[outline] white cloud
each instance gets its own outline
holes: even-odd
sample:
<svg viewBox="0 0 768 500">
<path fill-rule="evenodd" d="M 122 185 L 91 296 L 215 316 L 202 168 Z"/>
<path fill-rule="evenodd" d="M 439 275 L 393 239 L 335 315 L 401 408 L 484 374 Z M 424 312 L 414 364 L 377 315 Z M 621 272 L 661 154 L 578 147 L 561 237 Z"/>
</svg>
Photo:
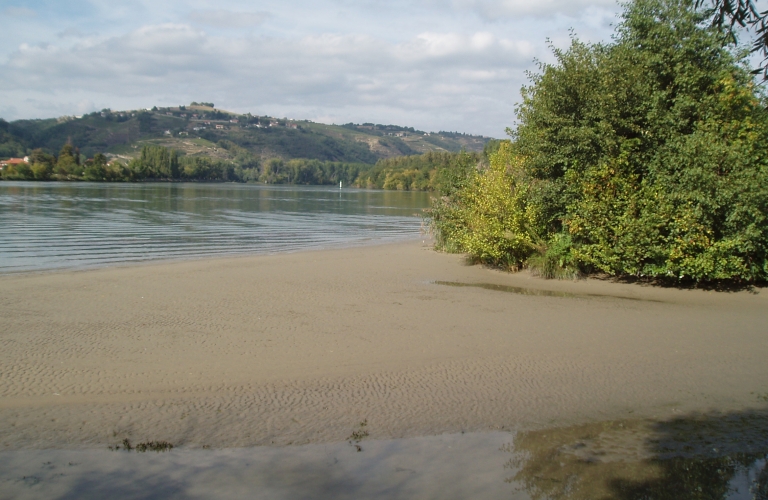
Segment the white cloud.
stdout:
<svg viewBox="0 0 768 500">
<path fill-rule="evenodd" d="M 582 16 L 591 9 L 601 9 L 613 11 L 618 10 L 618 2 L 614 0 L 486 0 L 425 0 L 428 4 L 441 7 L 451 7 L 455 9 L 472 11 L 483 19 L 490 21 L 528 16 L 544 18 L 564 15 L 572 17 Z"/>
<path fill-rule="evenodd" d="M 116 109 L 121 102 L 137 107 L 185 103 L 194 100 L 213 100 L 218 105 L 261 114 L 291 115 L 313 119 L 328 115 L 343 121 L 374 121 L 406 124 L 432 130 L 448 128 L 500 136 L 512 118 L 512 108 L 524 69 L 528 67 L 535 51 L 527 41 L 500 38 L 488 32 L 469 34 L 429 32 L 398 44 L 363 35 L 323 35 L 298 38 L 254 37 L 229 38 L 209 35 L 183 23 L 146 26 L 125 35 L 103 39 L 89 38 L 71 46 L 22 44 L 1 67 L 0 101 L 22 89 L 35 95 L 35 107 L 40 108 L 48 96 L 52 109 L 67 100 L 79 113 L 93 102 L 108 102 L 110 93 L 116 102 L 104 106 Z M 467 117 L 468 102 L 475 115 Z"/>
<path fill-rule="evenodd" d="M 89 108 L 125 109 L 205 100 L 235 111 L 313 119 L 317 121 L 397 123 L 429 130 L 454 130 L 500 136 L 514 118 L 513 109 L 534 57 L 549 60 L 545 39 L 550 38 L 559 46 L 568 43 L 568 28 L 574 26 L 579 35 L 593 41 L 607 38 L 606 20 L 618 9 L 612 0 L 546 0 L 539 2 L 508 0 L 297 0 L 287 3 L 234 0 L 129 0 L 117 3 L 106 0 L 72 0 L 62 7 L 36 11 L 20 8 L 0 9 L 0 13 L 16 15 L 0 45 L 0 115 L 8 119 L 80 114 Z"/>
<path fill-rule="evenodd" d="M 272 15 L 268 12 L 251 12 L 233 11 L 220 9 L 218 10 L 197 10 L 193 11 L 188 15 L 188 19 L 194 23 L 221 28 L 245 28 L 257 26 L 261 24 Z"/>
<path fill-rule="evenodd" d="M 514 63 L 525 63 L 533 57 L 532 46 L 524 41 L 512 40 L 499 38 L 488 32 L 480 32 L 472 34 L 448 33 L 439 33 L 430 32 L 417 35 L 414 39 L 399 45 L 396 50 L 404 60 L 426 61 L 431 60 L 436 61 L 450 59 L 462 60 L 464 64 L 480 65 Z"/>
</svg>

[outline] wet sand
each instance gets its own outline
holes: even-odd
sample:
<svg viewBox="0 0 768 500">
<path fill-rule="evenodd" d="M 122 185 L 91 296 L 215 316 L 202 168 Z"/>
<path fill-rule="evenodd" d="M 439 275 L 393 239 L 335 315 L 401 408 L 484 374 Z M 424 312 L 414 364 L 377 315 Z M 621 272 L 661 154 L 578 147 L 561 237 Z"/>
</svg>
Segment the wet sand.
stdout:
<svg viewBox="0 0 768 500">
<path fill-rule="evenodd" d="M 0 449 L 105 447 L 122 441 L 168 440 L 178 446 L 214 448 L 344 441 L 365 419 L 371 440 L 471 431 L 546 428 L 628 418 L 667 419 L 679 414 L 738 411 L 765 407 L 768 383 L 768 290 L 730 293 L 659 288 L 594 280 L 552 281 L 465 265 L 459 256 L 436 253 L 417 242 L 349 249 L 153 264 L 85 271 L 0 276 Z"/>
</svg>

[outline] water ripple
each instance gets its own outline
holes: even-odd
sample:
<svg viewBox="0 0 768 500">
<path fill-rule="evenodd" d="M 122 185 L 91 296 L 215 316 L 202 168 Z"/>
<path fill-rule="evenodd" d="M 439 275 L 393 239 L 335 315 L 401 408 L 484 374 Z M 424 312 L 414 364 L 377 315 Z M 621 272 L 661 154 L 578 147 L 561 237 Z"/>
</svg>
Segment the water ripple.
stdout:
<svg viewBox="0 0 768 500">
<path fill-rule="evenodd" d="M 346 246 L 378 241 L 393 241 L 418 236 L 422 224 L 417 214 L 429 204 L 427 193 L 358 190 L 321 187 L 293 187 L 222 184 L 114 184 L 1 182 L 0 187 L 0 273 L 88 267 L 156 259 L 192 258 L 234 254 L 284 252 L 314 248 Z"/>
</svg>

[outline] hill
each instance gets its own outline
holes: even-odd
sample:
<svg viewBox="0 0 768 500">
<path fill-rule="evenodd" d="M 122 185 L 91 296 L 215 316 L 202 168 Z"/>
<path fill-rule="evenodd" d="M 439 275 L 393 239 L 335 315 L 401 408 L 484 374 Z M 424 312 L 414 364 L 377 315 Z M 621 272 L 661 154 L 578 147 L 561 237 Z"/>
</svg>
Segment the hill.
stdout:
<svg viewBox="0 0 768 500">
<path fill-rule="evenodd" d="M 222 160 L 233 159 L 236 151 L 244 150 L 262 161 L 277 158 L 285 160 L 301 158 L 325 161 L 373 164 L 381 159 L 432 152 L 482 151 L 489 138 L 457 133 L 444 132 L 430 133 L 396 125 L 364 124 L 327 125 L 309 121 L 241 114 L 215 108 L 209 103 L 194 103 L 188 106 L 125 111 L 104 110 L 77 117 L 8 121 L 0 120 L 0 157 L 23 156 L 38 148 L 49 154 L 56 154 L 69 142 L 88 158 L 100 152 L 110 157 L 129 159 L 139 156 L 143 147 L 149 145 L 174 149 L 186 156 L 202 156 Z M 234 144 L 238 148 L 222 147 L 221 143 Z"/>
</svg>

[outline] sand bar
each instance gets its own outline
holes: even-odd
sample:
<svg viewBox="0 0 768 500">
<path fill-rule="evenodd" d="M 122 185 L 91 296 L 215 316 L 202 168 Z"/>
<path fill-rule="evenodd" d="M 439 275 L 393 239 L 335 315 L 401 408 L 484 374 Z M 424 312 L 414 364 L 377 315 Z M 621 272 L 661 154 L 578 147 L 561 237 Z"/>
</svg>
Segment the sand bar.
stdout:
<svg viewBox="0 0 768 500">
<path fill-rule="evenodd" d="M 225 447 L 342 441 L 365 419 L 372 439 L 515 428 L 530 429 L 636 417 L 665 418 L 684 413 L 764 408 L 768 384 L 768 290 L 731 293 L 670 289 L 593 280 L 547 282 L 524 273 L 510 274 L 464 264 L 460 256 L 436 253 L 417 242 L 359 248 L 141 265 L 96 270 L 0 276 L 0 446 L 5 449 L 108 446 L 127 436 L 134 441 L 164 439 L 177 445 Z"/>
</svg>

